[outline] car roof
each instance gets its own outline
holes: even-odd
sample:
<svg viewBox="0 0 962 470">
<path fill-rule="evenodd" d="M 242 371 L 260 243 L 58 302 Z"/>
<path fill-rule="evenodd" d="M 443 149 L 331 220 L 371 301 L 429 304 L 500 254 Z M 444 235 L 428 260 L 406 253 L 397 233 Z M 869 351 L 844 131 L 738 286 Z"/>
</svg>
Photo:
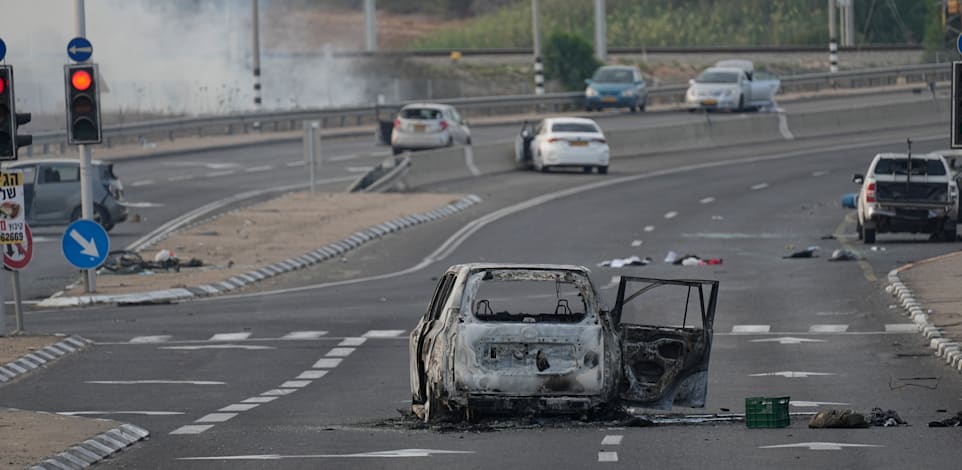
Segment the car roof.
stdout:
<svg viewBox="0 0 962 470">
<path fill-rule="evenodd" d="M 937 152 L 931 153 L 913 153 L 912 156 L 913 159 L 940 159 L 944 158 L 941 154 Z M 876 155 L 876 159 L 886 158 L 903 159 L 907 159 L 907 153 L 899 153 L 889 152 L 887 153 L 880 153 Z"/>
<path fill-rule="evenodd" d="M 545 124 L 568 123 L 592 124 L 600 129 L 600 127 L 594 120 L 586 118 L 572 117 L 558 117 L 554 118 L 545 118 Z"/>
<path fill-rule="evenodd" d="M 565 264 L 532 264 L 510 263 L 495 263 L 487 262 L 485 263 L 466 263 L 452 266 L 449 270 L 459 270 L 463 269 L 474 270 L 497 269 L 537 270 L 579 271 L 586 274 L 590 271 L 584 266 Z"/>
<path fill-rule="evenodd" d="M 718 72 L 722 72 L 739 73 L 743 72 L 743 69 L 734 67 L 720 67 L 714 66 L 708 68 L 703 71 L 705 72 L 709 71 Z"/>
<path fill-rule="evenodd" d="M 412 103 L 404 106 L 400 109 L 419 108 L 423 108 L 444 109 L 452 107 L 449 105 L 437 103 Z"/>
</svg>

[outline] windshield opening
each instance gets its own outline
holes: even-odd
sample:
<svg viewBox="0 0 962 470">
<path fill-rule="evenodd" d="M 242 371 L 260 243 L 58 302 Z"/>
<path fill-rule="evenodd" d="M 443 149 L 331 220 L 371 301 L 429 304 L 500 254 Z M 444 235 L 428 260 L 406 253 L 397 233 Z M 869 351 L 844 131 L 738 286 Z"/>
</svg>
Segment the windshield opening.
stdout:
<svg viewBox="0 0 962 470">
<path fill-rule="evenodd" d="M 905 175 L 909 174 L 909 159 L 905 158 L 883 158 L 878 161 L 874 171 L 875 175 Z M 925 175 L 942 176 L 946 175 L 945 168 L 939 160 L 931 159 L 918 158 L 912 159 L 911 168 L 911 175 Z"/>
<path fill-rule="evenodd" d="M 596 133 L 600 132 L 596 126 L 586 123 L 556 123 L 551 126 L 551 132 L 573 132 Z"/>
<path fill-rule="evenodd" d="M 573 272 L 549 271 L 489 270 L 472 276 L 477 285 L 477 289 L 470 306 L 471 311 L 478 320 L 489 322 L 547 323 L 578 323 L 585 318 L 589 303 L 586 299 L 590 296 L 590 285 L 585 277 Z"/>
<path fill-rule="evenodd" d="M 696 82 L 701 83 L 737 83 L 738 79 L 738 73 L 732 72 L 713 71 L 709 70 L 702 73 L 696 78 Z"/>
<path fill-rule="evenodd" d="M 610 83 L 633 83 L 633 72 L 629 69 L 602 68 L 596 71 L 592 79 L 593 82 Z"/>
<path fill-rule="evenodd" d="M 406 108 L 401 111 L 401 116 L 406 119 L 425 120 L 433 120 L 440 119 L 441 115 L 441 111 L 437 109 L 427 108 Z"/>
</svg>

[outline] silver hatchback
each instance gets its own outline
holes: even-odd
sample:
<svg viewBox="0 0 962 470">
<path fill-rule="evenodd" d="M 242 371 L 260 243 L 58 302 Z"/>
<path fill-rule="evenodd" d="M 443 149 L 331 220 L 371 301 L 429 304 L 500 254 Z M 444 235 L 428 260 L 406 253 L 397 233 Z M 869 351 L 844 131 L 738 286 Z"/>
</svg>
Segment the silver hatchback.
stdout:
<svg viewBox="0 0 962 470">
<path fill-rule="evenodd" d="M 391 136 L 392 151 L 395 155 L 407 150 L 427 149 L 451 146 L 455 144 L 471 145 L 471 134 L 467 122 L 453 106 L 442 104 L 419 103 L 403 106 L 395 120 Z"/>
<path fill-rule="evenodd" d="M 24 174 L 24 192 L 27 223 L 32 226 L 42 226 L 65 225 L 81 217 L 80 161 L 67 159 L 30 159 L 6 165 L 6 169 L 22 170 Z M 123 185 L 114 173 L 112 163 L 93 160 L 91 168 L 94 209 L 94 219 L 109 231 L 118 223 L 125 221 L 128 216 L 128 210 L 123 199 Z"/>
</svg>

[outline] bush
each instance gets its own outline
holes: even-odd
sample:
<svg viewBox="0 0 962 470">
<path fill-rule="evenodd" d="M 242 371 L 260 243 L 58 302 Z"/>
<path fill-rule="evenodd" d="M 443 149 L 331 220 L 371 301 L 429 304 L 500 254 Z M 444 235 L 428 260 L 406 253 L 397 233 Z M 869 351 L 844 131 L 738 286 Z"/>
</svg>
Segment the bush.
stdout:
<svg viewBox="0 0 962 470">
<path fill-rule="evenodd" d="M 590 77 L 596 68 L 602 64 L 594 57 L 593 45 L 581 36 L 564 32 L 554 32 L 547 39 L 543 60 L 546 78 L 552 80 L 558 80 L 566 90 L 572 91 L 584 88 L 584 80 Z"/>
</svg>

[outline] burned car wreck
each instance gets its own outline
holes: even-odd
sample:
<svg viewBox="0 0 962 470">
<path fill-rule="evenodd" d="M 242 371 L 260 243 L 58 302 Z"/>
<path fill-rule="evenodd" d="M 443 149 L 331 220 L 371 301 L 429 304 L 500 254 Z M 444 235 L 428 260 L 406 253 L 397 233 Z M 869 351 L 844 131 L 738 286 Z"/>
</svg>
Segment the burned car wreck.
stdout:
<svg viewBox="0 0 962 470">
<path fill-rule="evenodd" d="M 428 308 L 409 338 L 413 414 L 427 421 L 447 417 L 469 418 L 484 413 L 588 413 L 620 406 L 669 409 L 673 406 L 704 407 L 718 282 L 710 280 L 679 280 L 621 277 L 614 308 L 606 311 L 586 267 L 567 265 L 474 264 L 453 265 L 439 279 Z"/>
</svg>

